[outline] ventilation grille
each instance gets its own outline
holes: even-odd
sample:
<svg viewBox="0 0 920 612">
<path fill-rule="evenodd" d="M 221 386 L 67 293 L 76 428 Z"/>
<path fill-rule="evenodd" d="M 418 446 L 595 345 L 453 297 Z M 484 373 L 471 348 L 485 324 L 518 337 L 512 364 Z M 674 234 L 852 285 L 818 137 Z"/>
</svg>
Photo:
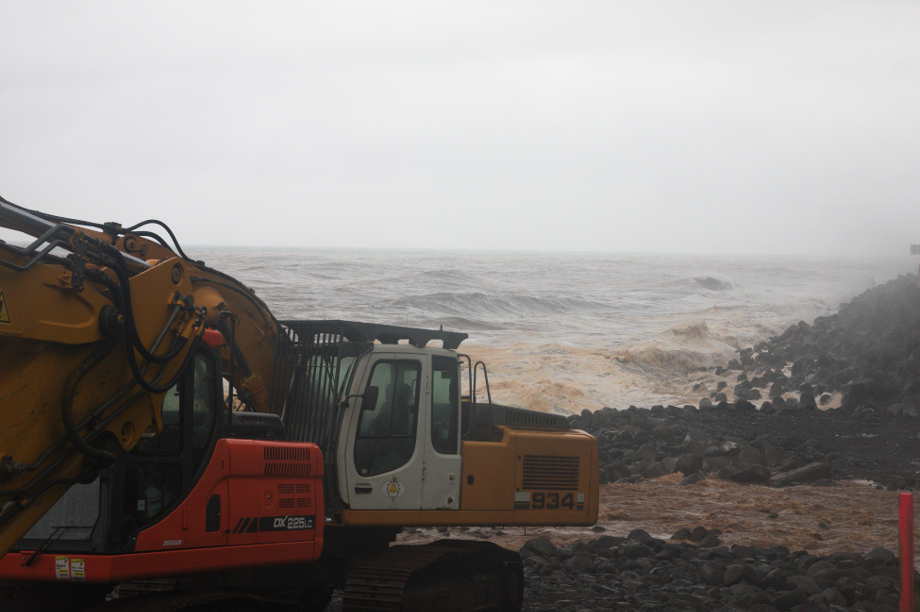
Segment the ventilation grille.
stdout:
<svg viewBox="0 0 920 612">
<path fill-rule="evenodd" d="M 305 494 L 308 489 L 306 484 L 283 483 L 278 485 L 278 491 L 279 495 L 288 495 Z"/>
<path fill-rule="evenodd" d="M 263 449 L 265 461 L 309 461 L 309 449 L 305 447 L 293 447 L 267 446 Z"/>
<path fill-rule="evenodd" d="M 279 501 L 279 509 L 286 509 L 307 508 L 307 500 L 304 498 L 281 498 Z"/>
<path fill-rule="evenodd" d="M 304 477 L 311 475 L 311 467 L 309 463 L 274 462 L 265 464 L 264 474 L 268 476 L 281 476 Z"/>
<path fill-rule="evenodd" d="M 579 483 L 579 477 L 580 457 L 541 456 L 533 455 L 525 455 L 523 461 L 523 489 L 531 490 L 577 491 Z"/>
</svg>

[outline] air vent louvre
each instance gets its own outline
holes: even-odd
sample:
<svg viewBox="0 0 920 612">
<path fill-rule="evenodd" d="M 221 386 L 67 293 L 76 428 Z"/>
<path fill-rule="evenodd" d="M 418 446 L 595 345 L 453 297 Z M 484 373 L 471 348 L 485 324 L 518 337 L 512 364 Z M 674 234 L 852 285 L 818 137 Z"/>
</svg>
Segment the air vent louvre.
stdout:
<svg viewBox="0 0 920 612">
<path fill-rule="evenodd" d="M 281 498 L 279 501 L 279 509 L 288 509 L 303 508 L 307 507 L 307 500 L 304 498 Z"/>
<path fill-rule="evenodd" d="M 273 462 L 265 464 L 264 474 L 268 476 L 282 476 L 303 477 L 311 475 L 311 465 L 308 463 Z"/>
<path fill-rule="evenodd" d="M 264 456 L 264 460 L 269 461 L 309 461 L 309 449 L 305 447 L 293 447 L 267 446 L 263 448 Z"/>
<path fill-rule="evenodd" d="M 574 491 L 578 490 L 580 470 L 580 457 L 572 457 L 525 455 L 523 461 L 523 490 L 541 490 Z"/>
</svg>

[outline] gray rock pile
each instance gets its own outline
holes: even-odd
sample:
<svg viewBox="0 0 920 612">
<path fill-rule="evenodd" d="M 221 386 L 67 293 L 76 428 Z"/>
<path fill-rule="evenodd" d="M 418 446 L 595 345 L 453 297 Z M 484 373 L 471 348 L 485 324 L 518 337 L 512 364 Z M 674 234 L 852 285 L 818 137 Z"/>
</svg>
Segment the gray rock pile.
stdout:
<svg viewBox="0 0 920 612">
<path fill-rule="evenodd" d="M 525 609 L 534 612 L 614 610 L 727 611 L 775 612 L 785 610 L 816 612 L 844 610 L 879 612 L 898 609 L 898 568 L 896 556 L 886 549 L 876 549 L 868 553 L 840 553 L 818 558 L 805 552 L 791 552 L 784 547 L 759 548 L 743 546 L 722 547 L 715 532 L 698 527 L 678 531 L 668 542 L 654 538 L 642 530 L 634 530 L 626 539 L 605 535 L 560 549 L 544 537 L 528 541 L 521 550 L 525 569 Z"/>
<path fill-rule="evenodd" d="M 802 322 L 770 340 L 740 351 L 727 367 L 716 368 L 714 374 L 731 380 L 721 380 L 713 390 L 700 383 L 700 391 L 710 392 L 695 406 L 655 406 L 648 410 L 641 409 L 588 411 L 570 418 L 572 426 L 584 429 L 599 437 L 602 481 L 633 481 L 681 471 L 690 483 L 709 474 L 740 482 L 780 486 L 809 482 L 827 482 L 832 478 L 864 478 L 880 482 L 892 489 L 920 487 L 920 473 L 910 462 L 920 455 L 920 293 L 915 276 L 904 276 L 859 295 L 834 315 L 817 319 L 812 326 Z M 824 411 L 833 393 L 843 393 L 841 407 Z"/>
<path fill-rule="evenodd" d="M 757 387 L 769 388 L 771 400 L 785 391 L 799 391 L 808 408 L 832 391 L 844 391 L 842 411 L 881 418 L 892 416 L 920 417 L 920 289 L 916 275 L 906 275 L 871 289 L 841 307 L 837 314 L 817 318 L 812 325 L 802 322 L 790 327 L 782 334 L 739 353 L 739 357 L 728 365 L 728 369 L 741 371 L 744 375 L 740 389 L 735 387 L 735 397 L 747 399 Z"/>
</svg>

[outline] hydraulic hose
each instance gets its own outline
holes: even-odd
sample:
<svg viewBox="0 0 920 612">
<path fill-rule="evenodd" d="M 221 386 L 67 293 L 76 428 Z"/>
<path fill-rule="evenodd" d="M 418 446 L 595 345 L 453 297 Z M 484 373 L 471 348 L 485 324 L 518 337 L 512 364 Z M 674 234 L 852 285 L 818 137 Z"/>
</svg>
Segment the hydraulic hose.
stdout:
<svg viewBox="0 0 920 612">
<path fill-rule="evenodd" d="M 101 341 L 94 349 L 68 377 L 65 382 L 61 412 L 62 420 L 68 439 L 86 456 L 108 462 L 114 461 L 116 457 L 110 452 L 92 446 L 80 435 L 79 430 L 73 418 L 72 410 L 77 387 L 84 376 L 110 354 L 114 345 L 111 341 Z"/>
</svg>

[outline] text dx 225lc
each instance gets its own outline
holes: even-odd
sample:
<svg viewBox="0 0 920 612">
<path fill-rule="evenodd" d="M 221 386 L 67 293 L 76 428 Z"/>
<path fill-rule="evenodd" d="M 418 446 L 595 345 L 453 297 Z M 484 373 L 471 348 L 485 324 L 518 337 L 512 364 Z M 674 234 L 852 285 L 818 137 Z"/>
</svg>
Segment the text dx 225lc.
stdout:
<svg viewBox="0 0 920 612">
<path fill-rule="evenodd" d="M 34 237 L 26 247 L 0 242 L 0 571 L 0 610 L 146 610 L 323 609 L 334 586 L 343 589 L 344 610 L 520 610 L 524 582 L 519 554 L 485 541 L 443 540 L 423 545 L 390 545 L 406 526 L 592 525 L 598 508 L 597 441 L 559 416 L 492 404 L 485 366 L 456 351 L 467 334 L 342 321 L 278 321 L 252 291 L 234 279 L 186 257 L 169 228 L 155 219 L 130 227 L 60 218 L 1 201 L 0 226 Z M 488 399 L 477 402 L 476 387 L 484 387 Z M 167 232 L 172 247 L 151 227 Z"/>
</svg>

